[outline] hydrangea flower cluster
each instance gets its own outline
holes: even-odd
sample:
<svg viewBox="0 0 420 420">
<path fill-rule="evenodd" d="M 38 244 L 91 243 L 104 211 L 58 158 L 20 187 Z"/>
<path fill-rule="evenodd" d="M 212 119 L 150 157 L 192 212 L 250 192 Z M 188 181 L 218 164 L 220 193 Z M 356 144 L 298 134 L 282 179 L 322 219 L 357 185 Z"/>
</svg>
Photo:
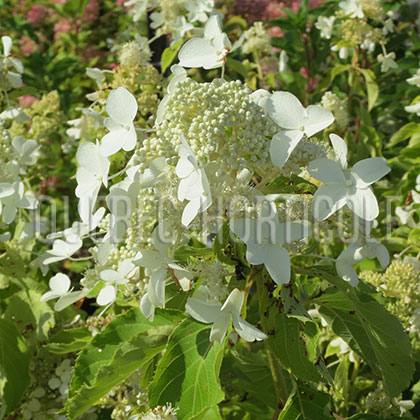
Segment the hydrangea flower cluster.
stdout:
<svg viewBox="0 0 420 420">
<path fill-rule="evenodd" d="M 81 282 L 85 289 L 73 292 L 67 279 L 54 279 L 48 298 L 57 293 L 59 309 L 81 296 L 96 297 L 97 304 L 106 308 L 120 299 L 137 303 L 145 317 L 153 321 L 156 307 L 166 307 L 166 285 L 174 285 L 181 291 L 193 290 L 197 294 L 187 300 L 186 311 L 198 321 L 213 324 L 210 340 L 222 342 L 232 321 L 236 333 L 245 341 L 264 340 L 267 336 L 244 319 L 244 294 L 234 284 L 219 260 L 205 257 L 190 260 L 188 264 L 177 261 L 176 250 L 192 241 L 202 241 L 204 249 L 212 244 L 212 238 L 225 226 L 246 248 L 246 260 L 252 266 L 264 267 L 275 284 L 288 284 L 291 276 L 290 252 L 301 253 L 300 245 L 312 234 L 311 222 L 315 219 L 322 223 L 346 204 L 363 225 L 355 243 L 351 244 L 337 260 L 337 272 L 354 287 L 359 279 L 352 266 L 363 259 L 377 257 L 384 267 L 388 264 L 386 249 L 370 237 L 370 224 L 378 215 L 378 206 L 371 185 L 389 172 L 384 158 L 365 159 L 348 168 L 346 143 L 337 135 L 330 135 L 334 155 L 327 160 L 327 147 L 313 137 L 334 122 L 333 113 L 317 105 L 303 106 L 295 96 L 288 92 L 253 91 L 241 82 L 217 78 L 210 82 L 194 82 L 181 66 L 213 69 L 223 66 L 230 42 L 222 31 L 219 18 L 212 15 L 205 25 L 203 37 L 189 40 L 179 51 L 180 64 L 172 67 L 173 77 L 166 96 L 160 104 L 153 129 L 140 129 L 137 123 L 138 101 L 124 86 L 112 90 L 106 98 L 107 118 L 97 117 L 106 130 L 100 141 L 83 143 L 78 149 L 77 194 L 81 220 L 62 233 L 43 257 L 44 265 L 70 258 L 87 241 L 95 243 L 89 250 L 94 266 L 86 271 Z M 266 189 L 280 178 L 293 175 L 312 180 L 319 187 L 312 199 L 303 193 L 291 195 L 298 201 L 309 199 L 312 214 L 299 219 L 277 204 L 285 194 L 267 194 Z M 115 154 L 131 154 L 126 167 L 113 177 L 109 175 L 111 161 Z M 97 197 L 103 188 L 109 189 L 106 198 L 108 213 L 104 207 L 97 208 Z M 200 282 L 209 273 L 222 277 L 209 287 L 209 279 Z M 212 294 L 215 283 L 220 290 Z M 119 182 L 109 182 L 118 175 Z M 289 203 L 294 201 L 286 194 Z"/>
<path fill-rule="evenodd" d="M 386 36 L 390 33 L 394 33 L 394 26 L 393 19 L 395 18 L 393 10 L 385 13 L 379 0 L 344 0 L 339 3 L 339 8 L 333 16 L 320 16 L 317 20 L 315 27 L 320 30 L 321 37 L 325 39 L 333 39 L 333 43 L 337 42 L 330 48 L 334 51 L 338 51 L 341 59 L 346 60 L 351 52 L 358 48 L 369 53 L 373 53 L 378 43 L 381 47 L 382 51 L 377 57 L 378 62 L 381 63 L 381 72 L 387 72 L 392 68 L 399 67 L 395 61 L 396 55 L 392 52 L 388 53 L 386 49 Z"/>
</svg>

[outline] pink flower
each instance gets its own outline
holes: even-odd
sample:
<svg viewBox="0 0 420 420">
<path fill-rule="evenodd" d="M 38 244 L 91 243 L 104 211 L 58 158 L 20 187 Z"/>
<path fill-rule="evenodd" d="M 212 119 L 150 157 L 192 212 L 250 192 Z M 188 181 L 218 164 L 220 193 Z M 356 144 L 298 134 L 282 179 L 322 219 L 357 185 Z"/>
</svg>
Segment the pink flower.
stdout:
<svg viewBox="0 0 420 420">
<path fill-rule="evenodd" d="M 28 37 L 29 36 L 24 35 L 19 41 L 19 47 L 20 51 L 24 54 L 30 54 L 34 53 L 37 49 L 37 45 L 35 41 Z"/>
<path fill-rule="evenodd" d="M 44 21 L 47 16 L 49 11 L 47 7 L 42 5 L 35 5 L 27 12 L 26 16 L 26 20 L 33 25 L 37 25 L 43 21 Z"/>
<path fill-rule="evenodd" d="M 61 18 L 58 22 L 54 24 L 54 30 L 55 34 L 54 35 L 54 39 L 59 39 L 59 34 L 62 33 L 67 33 L 71 30 L 72 26 L 71 22 L 67 19 L 63 18 Z"/>
<path fill-rule="evenodd" d="M 83 20 L 86 22 L 92 22 L 96 20 L 98 16 L 99 12 L 100 5 L 98 1 L 99 0 L 90 0 L 85 9 L 83 15 Z"/>
<path fill-rule="evenodd" d="M 39 101 L 39 99 L 33 96 L 29 95 L 24 95 L 26 96 L 21 96 L 18 98 L 20 107 L 24 108 L 29 107 L 34 103 L 38 101 Z"/>
<path fill-rule="evenodd" d="M 126 0 L 116 0 L 116 3 L 117 7 L 123 7 L 124 4 Z"/>
</svg>

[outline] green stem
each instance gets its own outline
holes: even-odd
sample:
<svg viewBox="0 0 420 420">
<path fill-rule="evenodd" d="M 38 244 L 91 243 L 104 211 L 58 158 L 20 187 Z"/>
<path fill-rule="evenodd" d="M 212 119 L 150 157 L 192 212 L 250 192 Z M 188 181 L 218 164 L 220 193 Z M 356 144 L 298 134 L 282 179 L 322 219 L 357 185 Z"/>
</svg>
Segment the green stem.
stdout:
<svg viewBox="0 0 420 420">
<path fill-rule="evenodd" d="M 270 342 L 271 338 L 270 337 L 264 341 L 264 343 L 269 365 L 275 388 L 275 390 L 279 408 L 281 408 L 285 405 L 289 395 L 286 382 L 281 364 L 280 362 L 270 347 Z M 259 302 L 259 309 L 262 327 L 265 333 L 268 334 L 266 323 L 266 313 L 268 310 L 269 301 L 267 288 L 264 283 L 263 271 L 259 268 L 257 272 L 254 267 L 254 273 L 250 276 L 256 280 L 258 298 Z"/>
</svg>

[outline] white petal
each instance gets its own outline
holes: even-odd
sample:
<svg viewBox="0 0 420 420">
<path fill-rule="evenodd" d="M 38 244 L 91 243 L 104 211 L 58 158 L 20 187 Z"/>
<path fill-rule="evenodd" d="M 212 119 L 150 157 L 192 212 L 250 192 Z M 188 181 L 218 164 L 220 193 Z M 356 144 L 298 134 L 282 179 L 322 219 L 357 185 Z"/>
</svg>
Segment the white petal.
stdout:
<svg viewBox="0 0 420 420">
<path fill-rule="evenodd" d="M 214 15 L 210 16 L 205 25 L 204 30 L 204 37 L 211 40 L 222 34 L 221 24 L 220 19 L 218 15 Z"/>
<path fill-rule="evenodd" d="M 239 316 L 244 300 L 244 295 L 239 289 L 235 288 L 229 295 L 228 297 L 221 308 L 221 311 L 225 311 L 228 312 L 233 315 L 237 315 Z"/>
<path fill-rule="evenodd" d="M 201 196 L 199 197 L 194 199 L 188 202 L 183 211 L 181 220 L 182 224 L 186 227 L 192 222 L 199 212 L 202 206 L 202 200 Z"/>
<path fill-rule="evenodd" d="M 141 249 L 137 254 L 136 258 L 133 262 L 141 267 L 145 267 L 151 270 L 154 270 L 162 266 L 164 263 L 162 256 L 157 252 L 150 249 Z"/>
<path fill-rule="evenodd" d="M 125 130 L 126 132 L 124 138 L 123 145 L 122 147 L 124 151 L 130 151 L 134 149 L 136 145 L 137 141 L 137 135 L 133 123 L 132 123 L 126 128 L 129 128 Z"/>
<path fill-rule="evenodd" d="M 329 111 L 317 105 L 310 105 L 306 110 L 307 114 L 307 118 L 305 118 L 304 126 L 305 128 L 305 134 L 310 137 L 315 134 L 324 129 L 330 125 L 334 122 L 334 118 L 333 114 Z"/>
<path fill-rule="evenodd" d="M 116 90 L 111 91 L 107 99 L 106 110 L 109 115 L 113 120 L 122 125 L 125 126 L 129 125 L 134 119 L 136 115 L 138 108 L 137 102 L 135 98 L 126 88 L 122 87 L 118 87 Z"/>
<path fill-rule="evenodd" d="M 65 295 L 61 297 L 60 298 L 56 303 L 54 307 L 55 312 L 56 311 L 60 311 L 70 305 L 76 302 L 86 296 L 87 292 L 87 291 L 83 290 L 82 291 L 72 292 Z"/>
<path fill-rule="evenodd" d="M 76 155 L 76 158 L 81 167 L 82 167 L 87 171 L 91 173 L 101 177 L 105 179 L 107 178 L 110 165 L 110 162 L 108 158 L 100 154 L 100 145 L 89 142 L 84 142 L 79 148 Z"/>
<path fill-rule="evenodd" d="M 49 291 L 42 295 L 40 299 L 41 302 L 45 302 L 62 296 L 61 294 L 58 294 L 53 291 Z"/>
<path fill-rule="evenodd" d="M 279 223 L 279 227 L 276 232 L 276 244 L 283 244 L 288 243 L 305 238 L 312 234 L 312 230 L 309 221 L 305 220 L 299 220 L 295 221 L 287 222 L 283 223 Z"/>
<path fill-rule="evenodd" d="M 248 262 L 254 265 L 258 265 L 264 263 L 265 260 L 267 256 L 267 252 L 268 248 L 271 245 L 264 245 L 256 243 L 256 241 L 250 240 L 252 241 L 248 241 L 247 245 L 246 258 Z"/>
<path fill-rule="evenodd" d="M 307 169 L 311 176 L 320 181 L 324 183 L 345 183 L 346 181 L 342 168 L 335 162 L 329 159 L 321 158 L 310 162 Z"/>
<path fill-rule="evenodd" d="M 121 274 L 111 269 L 108 269 L 101 271 L 100 276 L 101 279 L 107 282 L 119 282 L 117 281 L 121 280 Z"/>
<path fill-rule="evenodd" d="M 2 42 L 3 46 L 4 56 L 9 56 L 12 48 L 12 41 L 10 37 L 8 36 L 2 36 Z"/>
<path fill-rule="evenodd" d="M 302 138 L 304 133 L 300 130 L 289 130 L 285 131 L 282 131 L 274 135 L 271 141 L 270 148 L 270 154 L 273 164 L 281 168 L 282 168 Z"/>
<path fill-rule="evenodd" d="M 279 285 L 285 284 L 289 282 L 290 278 L 290 259 L 287 250 L 280 246 L 271 245 L 268 250 L 267 254 L 265 257 L 264 264 L 268 272 L 275 283 Z"/>
<path fill-rule="evenodd" d="M 303 127 L 304 117 L 304 108 L 298 99 L 292 94 L 288 92 L 281 91 L 279 92 L 275 92 L 265 101 L 264 108 L 266 112 L 278 126 L 284 129 L 295 130 Z"/>
<path fill-rule="evenodd" d="M 328 183 L 320 186 L 314 195 L 312 204 L 313 212 L 314 217 L 319 221 L 323 221 L 346 204 L 346 192 L 345 185 L 340 183 Z"/>
<path fill-rule="evenodd" d="M 265 334 L 258 329 L 253 326 L 239 316 L 232 316 L 233 325 L 237 333 L 240 337 L 246 341 L 251 342 L 255 341 L 259 341 L 269 338 Z"/>
<path fill-rule="evenodd" d="M 14 193 L 14 189 L 11 183 L 0 183 L 0 198 L 2 198 L 13 195 Z"/>
<path fill-rule="evenodd" d="M 104 306 L 112 302 L 116 299 L 116 290 L 114 286 L 110 285 L 105 287 L 99 292 L 99 293 L 96 300 L 97 300 L 97 304 L 101 306 Z"/>
<path fill-rule="evenodd" d="M 347 203 L 349 207 L 359 218 L 364 219 L 370 221 L 375 219 L 379 214 L 379 209 L 377 200 L 371 188 L 369 187 L 365 189 L 355 189 L 355 192 L 352 194 L 347 194 Z"/>
<path fill-rule="evenodd" d="M 212 342 L 217 341 L 221 344 L 226 334 L 227 330 L 229 326 L 230 320 L 230 316 L 231 315 L 227 314 L 218 317 L 213 324 L 210 335 L 210 341 Z"/>
<path fill-rule="evenodd" d="M 354 287 L 358 284 L 359 280 L 355 270 L 353 268 L 347 261 L 341 261 L 337 260 L 336 265 L 337 274 L 338 274 L 341 278 L 350 283 L 350 285 Z"/>
<path fill-rule="evenodd" d="M 212 303 L 193 298 L 188 298 L 185 307 L 186 312 L 199 322 L 208 323 L 212 323 L 221 316 L 220 309 L 221 311 L 221 305 L 217 303 Z"/>
<path fill-rule="evenodd" d="M 58 273 L 50 279 L 49 283 L 50 289 L 54 292 L 59 295 L 61 295 L 67 292 L 70 288 L 70 286 L 71 282 L 68 276 L 62 273 Z"/>
<path fill-rule="evenodd" d="M 371 184 L 375 182 L 390 172 L 390 168 L 386 164 L 386 159 L 379 157 L 375 157 L 362 160 L 356 163 L 351 170 L 352 173 L 358 181 L 358 186 L 363 187 Z"/>
<path fill-rule="evenodd" d="M 344 140 L 339 136 L 335 134 L 331 134 L 329 137 L 333 147 L 336 157 L 340 164 L 343 169 L 347 168 L 347 159 L 348 149 L 346 144 Z"/>
<path fill-rule="evenodd" d="M 128 131 L 124 128 L 107 133 L 101 140 L 100 151 L 101 155 L 105 157 L 113 155 L 121 149 L 125 143 L 126 139 L 128 135 Z"/>
<path fill-rule="evenodd" d="M 2 214 L 2 219 L 5 224 L 9 224 L 12 223 L 15 218 L 17 212 L 17 208 L 13 205 L 6 205 L 3 207 Z"/>
<path fill-rule="evenodd" d="M 186 42 L 182 47 L 178 55 L 181 67 L 194 68 L 202 67 L 205 69 L 210 69 L 220 67 L 223 65 L 223 61 L 218 61 L 217 51 L 212 44 L 210 40 L 203 38 L 193 38 Z"/>
<path fill-rule="evenodd" d="M 160 306 L 165 307 L 165 289 L 166 275 L 167 271 L 166 268 L 161 268 L 153 271 L 149 281 L 148 289 L 148 293 L 149 299 L 152 304 L 156 306 Z"/>
<path fill-rule="evenodd" d="M 148 297 L 148 294 L 145 294 L 142 298 L 140 302 L 140 308 L 141 312 L 149 321 L 153 322 L 154 318 L 154 315 L 155 307 L 150 301 Z"/>
</svg>

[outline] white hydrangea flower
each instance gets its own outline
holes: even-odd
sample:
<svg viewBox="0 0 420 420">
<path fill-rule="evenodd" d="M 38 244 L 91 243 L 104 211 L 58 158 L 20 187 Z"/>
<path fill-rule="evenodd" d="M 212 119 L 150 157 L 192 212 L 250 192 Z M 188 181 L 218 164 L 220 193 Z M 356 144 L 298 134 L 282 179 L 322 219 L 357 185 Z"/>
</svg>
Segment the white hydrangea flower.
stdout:
<svg viewBox="0 0 420 420">
<path fill-rule="evenodd" d="M 333 14 L 333 16 L 327 17 L 323 16 L 319 16 L 316 23 L 315 22 L 315 27 L 321 31 L 321 37 L 326 39 L 330 39 L 332 34 L 333 26 L 336 18 Z"/>
<path fill-rule="evenodd" d="M 79 164 L 76 174 L 77 186 L 74 194 L 79 198 L 78 210 L 82 220 L 88 220 L 93 212 L 99 191 L 102 184 L 106 187 L 108 186 L 108 175 L 110 164 L 109 158 L 104 156 L 100 153 L 101 147 L 97 140 L 96 144 L 91 142 L 82 143 L 77 152 L 76 157 Z"/>
<path fill-rule="evenodd" d="M 177 64 L 173 64 L 170 69 L 173 75 L 173 77 L 169 83 L 167 89 L 167 94 L 162 100 L 159 105 L 157 110 L 156 117 L 155 125 L 159 125 L 166 118 L 167 108 L 167 104 L 176 87 L 179 83 L 187 78 L 187 71 L 181 66 Z"/>
<path fill-rule="evenodd" d="M 352 211 L 361 219 L 370 221 L 375 219 L 379 213 L 378 203 L 370 185 L 386 175 L 391 170 L 386 165 L 386 159 L 378 157 L 365 159 L 355 164 L 352 169 L 347 169 L 347 147 L 343 139 L 333 133 L 330 138 L 334 148 L 339 164 L 329 159 L 324 158 L 313 161 L 308 165 L 308 172 L 315 178 L 323 183 L 316 192 L 313 198 L 313 209 L 314 217 L 320 221 L 324 220 L 332 214 L 347 204 Z"/>
<path fill-rule="evenodd" d="M 185 136 L 181 133 L 180 138 L 182 143 L 178 151 L 180 158 L 176 166 L 176 174 L 181 180 L 178 189 L 178 200 L 182 202 L 186 199 L 188 202 L 183 211 L 181 223 L 185 226 L 189 225 L 199 212 L 203 212 L 211 206 L 212 202 L 212 197 L 208 180 L 204 169 L 199 167 L 195 156 L 190 146 L 186 141 Z"/>
<path fill-rule="evenodd" d="M 394 52 L 390 52 L 392 53 L 383 54 L 379 54 L 377 57 L 379 63 L 381 63 L 381 72 L 387 72 L 389 69 L 394 68 L 398 68 L 398 64 L 395 61 L 396 56 Z"/>
<path fill-rule="evenodd" d="M 373 238 L 365 239 L 365 244 L 361 245 L 360 243 L 352 244 L 342 252 L 336 260 L 336 268 L 338 275 L 354 287 L 358 284 L 359 280 L 356 272 L 353 267 L 356 264 L 362 261 L 366 258 L 371 259 L 377 258 L 380 263 L 382 268 L 386 268 L 390 260 L 389 252 L 385 246 L 381 244 Z"/>
<path fill-rule="evenodd" d="M 156 29 L 162 26 L 165 22 L 164 14 L 160 12 L 154 11 L 156 12 L 151 13 L 150 18 L 151 21 L 150 26 L 152 29 Z"/>
<path fill-rule="evenodd" d="M 350 52 L 350 48 L 348 47 L 338 47 L 338 44 L 331 47 L 332 52 L 333 51 L 338 51 L 339 57 L 340 59 L 344 60 L 348 58 Z"/>
<path fill-rule="evenodd" d="M 206 22 L 210 13 L 211 13 L 214 8 L 214 0 L 190 0 L 185 3 L 185 7 L 188 12 L 188 20 L 191 22 L 199 21 L 200 22 Z"/>
<path fill-rule="evenodd" d="M 407 106 L 404 107 L 405 111 L 411 113 L 416 113 L 419 117 L 420 115 L 420 101 L 418 101 L 411 105 Z"/>
<path fill-rule="evenodd" d="M 34 196 L 28 195 L 24 195 L 24 183 L 16 181 L 11 184 L 7 183 L 0 183 L 0 214 L 2 215 L 2 219 L 5 224 L 9 224 L 13 222 L 16 216 L 17 211 L 19 208 L 28 209 L 35 209 L 38 203 Z"/>
<path fill-rule="evenodd" d="M 118 286 L 129 283 L 130 279 L 138 275 L 138 269 L 133 263 L 131 259 L 125 259 L 119 263 L 117 270 L 108 269 L 102 270 L 100 274 L 100 278 L 105 281 L 105 286 L 101 290 L 98 295 L 96 300 L 99 306 L 103 306 L 107 305 L 111 303 L 116 299 Z"/>
<path fill-rule="evenodd" d="M 344 14 L 347 15 L 352 18 L 364 18 L 363 7 L 362 1 L 360 0 L 344 0 L 339 3 L 339 7 L 343 10 Z"/>
<path fill-rule="evenodd" d="M 388 19 L 384 21 L 382 29 L 382 34 L 386 36 L 387 34 L 395 32 L 394 31 L 394 24 L 392 20 L 393 19 Z"/>
<path fill-rule="evenodd" d="M 282 130 L 272 137 L 270 152 L 272 163 L 282 168 L 287 161 L 293 151 L 305 135 L 309 137 L 326 128 L 334 122 L 334 118 L 332 113 L 316 105 L 311 105 L 305 109 L 297 98 L 292 93 L 282 91 L 274 92 L 264 103 L 264 108 L 266 112 L 271 118 Z"/>
<path fill-rule="evenodd" d="M 24 165 L 30 166 L 35 164 L 37 160 L 38 156 L 38 151 L 40 147 L 36 141 L 31 139 L 25 140 L 24 136 L 16 136 L 12 141 L 12 146 L 16 154 L 18 162 Z"/>
<path fill-rule="evenodd" d="M 287 71 L 289 58 L 285 50 L 282 50 L 279 57 L 279 72 L 283 72 Z"/>
<path fill-rule="evenodd" d="M 105 118 L 104 123 L 106 127 L 110 132 L 103 137 L 101 142 L 100 151 L 103 156 L 109 156 L 119 151 L 121 148 L 126 151 L 130 151 L 134 149 L 137 141 L 137 137 L 133 122 L 136 116 L 138 108 L 137 102 L 134 96 L 124 87 L 119 87 L 109 93 L 106 104 L 106 108 L 109 118 Z"/>
<path fill-rule="evenodd" d="M 82 240 L 78 236 L 74 235 L 66 238 L 66 240 L 64 241 L 60 239 L 55 240 L 53 244 L 53 248 L 43 254 L 45 258 L 42 260 L 42 264 L 47 265 L 56 262 L 64 260 L 69 258 L 77 251 L 82 247 Z"/>
<path fill-rule="evenodd" d="M 102 86 L 106 79 L 105 73 L 112 73 L 112 71 L 108 70 L 102 70 L 98 68 L 86 68 L 86 75 L 95 81 L 100 90 Z"/>
<path fill-rule="evenodd" d="M 145 14 L 148 6 L 149 0 L 129 0 L 124 3 L 124 6 L 128 7 L 133 6 L 130 12 L 133 16 L 133 21 L 136 22 L 140 20 Z"/>
<path fill-rule="evenodd" d="M 406 80 L 409 84 L 414 85 L 420 88 L 420 69 L 418 69 L 416 74 Z"/>
<path fill-rule="evenodd" d="M 213 324 L 210 335 L 210 342 L 217 341 L 222 344 L 222 342 L 227 332 L 231 318 L 234 327 L 237 334 L 246 341 L 250 342 L 263 340 L 267 338 L 265 334 L 244 320 L 240 315 L 244 300 L 244 294 L 239 290 L 235 288 L 230 294 L 223 305 L 216 303 L 206 302 L 193 298 L 188 298 L 185 309 L 192 317 L 200 322 Z"/>
<path fill-rule="evenodd" d="M 140 304 L 140 308 L 144 316 L 152 321 L 154 318 L 154 311 L 157 306 L 165 307 L 165 285 L 168 270 L 171 270 L 183 290 L 189 290 L 192 274 L 187 270 L 175 263 L 169 255 L 169 248 L 170 242 L 163 237 L 170 231 L 169 223 L 163 222 L 158 225 L 153 232 L 152 237 L 152 242 L 157 251 L 149 249 L 139 249 L 137 257 L 133 262 L 137 265 L 145 268 L 149 281 L 146 293 L 141 300 Z"/>
<path fill-rule="evenodd" d="M 50 279 L 49 284 L 51 290 L 40 297 L 40 301 L 43 302 L 50 301 L 48 300 L 59 298 L 57 302 L 55 303 L 54 308 L 55 311 L 60 311 L 81 299 L 87 295 L 88 290 L 84 290 L 73 292 L 71 288 L 70 290 L 71 282 L 67 275 L 60 273 L 58 273 Z"/>
<path fill-rule="evenodd" d="M 0 67 L 4 67 L 8 69 L 12 67 L 17 71 L 15 72 L 9 70 L 6 74 L 7 79 L 13 88 L 18 88 L 22 87 L 22 78 L 21 73 L 23 73 L 23 66 L 21 61 L 15 58 L 11 57 L 12 41 L 9 36 L 2 36 L 3 52 L 3 56 L 0 55 Z"/>
<path fill-rule="evenodd" d="M 282 245 L 301 239 L 311 234 L 311 230 L 308 222 L 303 220 L 284 223 L 279 222 L 276 208 L 274 203 L 270 201 L 263 201 L 262 208 L 260 216 L 256 218 L 240 218 L 232 219 L 230 223 L 230 229 L 247 245 L 246 258 L 248 262 L 255 265 L 264 264 L 268 272 L 275 283 L 280 285 L 288 283 L 290 279 L 290 259 L 287 250 Z"/>
<path fill-rule="evenodd" d="M 202 67 L 207 70 L 222 67 L 225 62 L 226 56 L 232 48 L 231 44 L 226 34 L 222 32 L 221 23 L 217 15 L 213 15 L 208 20 L 204 29 L 204 36 L 201 38 L 192 38 L 183 45 L 178 55 L 180 62 L 179 64 L 183 67 L 191 68 Z"/>
<path fill-rule="evenodd" d="M 194 28 L 194 25 L 189 22 L 187 22 L 184 16 L 178 16 L 176 22 L 170 25 L 170 28 L 174 31 L 173 33 L 173 37 L 172 44 L 173 44 L 177 43 L 183 39 L 186 33 Z"/>
</svg>

